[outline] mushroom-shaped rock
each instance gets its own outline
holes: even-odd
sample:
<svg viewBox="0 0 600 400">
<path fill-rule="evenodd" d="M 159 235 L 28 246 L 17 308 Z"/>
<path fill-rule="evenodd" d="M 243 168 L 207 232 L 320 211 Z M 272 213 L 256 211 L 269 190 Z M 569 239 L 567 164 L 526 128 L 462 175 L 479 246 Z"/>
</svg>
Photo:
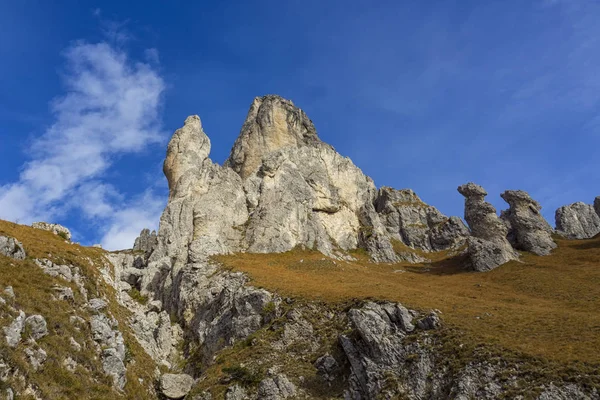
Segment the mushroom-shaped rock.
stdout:
<svg viewBox="0 0 600 400">
<path fill-rule="evenodd" d="M 163 374 L 160 379 L 160 389 L 163 395 L 170 399 L 180 399 L 186 396 L 189 392 L 195 380 L 190 376 L 186 374 Z"/>
<path fill-rule="evenodd" d="M 508 232 L 508 227 L 498 218 L 495 207 L 484 200 L 487 193 L 482 187 L 473 183 L 469 183 L 458 187 L 458 191 L 465 197 L 465 218 L 471 230 L 472 235 L 468 240 L 468 252 L 472 267 L 474 270 L 482 272 L 491 270 L 507 262 L 518 258 L 518 255 L 511 246 L 506 237 Z"/>
<path fill-rule="evenodd" d="M 564 206 L 556 210 L 555 216 L 557 233 L 571 239 L 585 239 L 593 237 L 600 232 L 600 216 L 598 212 L 600 209 L 600 201 L 597 197 L 593 206 L 582 202 L 579 202 Z"/>
<path fill-rule="evenodd" d="M 526 192 L 519 190 L 508 190 L 500 195 L 510 206 L 510 208 L 502 212 L 501 218 L 507 222 L 509 227 L 508 238 L 512 245 L 517 249 L 531 252 L 538 255 L 548 255 L 556 246 L 551 236 L 553 230 L 540 213 L 541 207 L 539 203 L 531 198 Z"/>
<path fill-rule="evenodd" d="M 25 259 L 26 255 L 25 251 L 21 242 L 12 237 L 0 236 L 0 254 L 10 257 L 17 260 L 21 260 Z"/>
</svg>

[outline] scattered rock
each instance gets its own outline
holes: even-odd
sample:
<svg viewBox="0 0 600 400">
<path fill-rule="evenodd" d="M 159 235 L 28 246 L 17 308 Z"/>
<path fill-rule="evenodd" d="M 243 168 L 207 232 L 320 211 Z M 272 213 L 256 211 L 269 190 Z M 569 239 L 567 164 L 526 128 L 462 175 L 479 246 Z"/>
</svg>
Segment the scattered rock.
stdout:
<svg viewBox="0 0 600 400">
<path fill-rule="evenodd" d="M 70 339 L 70 344 L 72 349 L 76 351 L 81 351 L 82 346 L 72 337 Z"/>
<path fill-rule="evenodd" d="M 600 209 L 600 200 L 596 198 L 593 206 L 582 202 L 579 202 L 564 206 L 556 210 L 555 217 L 557 233 L 571 239 L 588 239 L 600 233 L 600 215 L 597 210 Z"/>
<path fill-rule="evenodd" d="M 335 379 L 335 375 L 339 366 L 335 358 L 328 354 L 326 354 L 316 359 L 315 366 L 317 370 L 318 375 L 322 377 L 325 381 L 331 381 Z"/>
<path fill-rule="evenodd" d="M 126 381 L 126 370 L 125 366 L 123 362 L 123 358 L 115 348 L 107 348 L 102 351 L 102 362 L 103 368 L 105 373 L 113 378 L 113 383 L 115 387 L 121 390 L 125 387 Z"/>
<path fill-rule="evenodd" d="M 22 260 L 26 258 L 26 253 L 21 242 L 20 242 L 14 238 L 5 236 L 0 236 L 0 253 L 8 257 L 18 260 Z"/>
<path fill-rule="evenodd" d="M 507 210 L 502 212 L 501 218 L 507 222 L 509 228 L 507 237 L 513 246 L 517 249 L 531 252 L 538 255 L 546 255 L 550 254 L 551 250 L 557 247 L 551 236 L 553 230 L 540 213 L 541 205 L 530 197 L 526 192 L 519 190 L 516 191 L 508 190 L 500 195 L 511 207 Z"/>
<path fill-rule="evenodd" d="M 61 225 L 43 222 L 37 222 L 30 225 L 34 228 L 40 229 L 52 232 L 55 234 L 60 236 L 66 240 L 71 241 L 71 234 L 69 230 L 65 227 Z"/>
<path fill-rule="evenodd" d="M 186 374 L 163 374 L 160 379 L 160 389 L 163 395 L 170 399 L 180 399 L 186 396 L 190 392 L 191 388 L 194 383 L 194 379 L 190 376 Z"/>
<path fill-rule="evenodd" d="M 417 321 L 417 326 L 419 329 L 428 330 L 436 329 L 440 327 L 441 325 L 441 321 L 437 313 L 433 311 L 428 315 L 428 316 L 424 318 Z"/>
<path fill-rule="evenodd" d="M 499 219 L 496 213 L 496 209 L 489 203 L 484 200 L 487 193 L 482 187 L 473 183 L 469 183 L 459 187 L 458 190 L 465 198 L 465 218 L 471 231 L 472 236 L 468 238 L 468 253 L 471 263 L 472 268 L 476 271 L 482 272 L 491 270 L 507 262 L 518 258 L 518 254 L 513 249 L 507 239 L 508 229 L 504 223 Z"/>
<path fill-rule="evenodd" d="M 58 265 L 47 259 L 35 259 L 34 262 L 47 274 L 54 277 L 59 277 L 69 282 L 73 281 L 73 273 L 70 266 L 66 265 Z"/>
<path fill-rule="evenodd" d="M 15 295 L 14 290 L 12 286 L 6 286 L 3 292 L 8 298 L 13 299 L 15 298 Z"/>
<path fill-rule="evenodd" d="M 29 335 L 29 336 L 35 340 L 38 340 L 47 335 L 48 335 L 47 323 L 43 316 L 39 315 L 33 315 L 26 318 L 24 322 L 25 330 Z"/>
<path fill-rule="evenodd" d="M 295 396 L 297 390 L 295 385 L 287 379 L 289 378 L 282 374 L 278 374 L 273 377 L 266 378 L 259 383 L 258 390 L 258 394 L 257 398 L 260 400 L 277 400 L 289 398 Z"/>
<path fill-rule="evenodd" d="M 229 386 L 225 394 L 225 400 L 244 400 L 248 399 L 248 397 L 246 391 L 243 387 L 238 384 L 234 384 L 236 385 Z"/>
<path fill-rule="evenodd" d="M 36 372 L 47 359 L 47 353 L 43 349 L 39 348 L 38 349 L 26 348 L 24 351 L 27 357 L 29 362 Z"/>
<path fill-rule="evenodd" d="M 74 294 L 71 288 L 69 287 L 62 286 L 58 285 L 54 285 L 52 289 L 56 291 L 58 300 L 73 301 L 74 301 Z"/>
<path fill-rule="evenodd" d="M 64 359 L 62 364 L 68 371 L 73 372 L 74 372 L 78 364 L 77 363 L 77 362 L 70 357 L 68 357 Z"/>
<path fill-rule="evenodd" d="M 90 299 L 88 302 L 88 308 L 96 312 L 98 312 L 106 308 L 108 304 L 106 300 L 99 298 L 93 298 L 95 299 Z"/>
<path fill-rule="evenodd" d="M 5 334 L 5 338 L 8 346 L 13 348 L 17 346 L 21 339 L 21 335 L 24 327 L 26 315 L 23 311 L 19 311 L 19 314 L 8 327 L 3 328 Z"/>
</svg>

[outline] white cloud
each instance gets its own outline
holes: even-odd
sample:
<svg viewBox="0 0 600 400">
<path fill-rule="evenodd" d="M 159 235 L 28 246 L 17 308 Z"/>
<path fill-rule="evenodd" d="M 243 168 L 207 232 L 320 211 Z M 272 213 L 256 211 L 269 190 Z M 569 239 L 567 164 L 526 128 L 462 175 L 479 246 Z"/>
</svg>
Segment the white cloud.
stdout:
<svg viewBox="0 0 600 400">
<path fill-rule="evenodd" d="M 139 234 L 142 229 L 147 228 L 153 230 L 157 230 L 160 214 L 164 207 L 164 199 L 157 198 L 153 193 L 148 191 L 134 201 L 127 207 L 115 210 L 111 225 L 102 238 L 101 243 L 103 248 L 113 250 L 131 248 L 135 239 Z"/>
<path fill-rule="evenodd" d="M 161 96 L 165 87 L 163 80 L 152 65 L 130 60 L 124 51 L 105 42 L 93 44 L 78 41 L 65 51 L 66 67 L 63 78 L 68 93 L 54 100 L 51 105 L 55 122 L 39 137 L 34 140 L 29 150 L 32 159 L 24 165 L 18 182 L 0 187 L 0 218 L 27 223 L 37 220 L 49 220 L 78 208 L 87 219 L 101 218 L 106 221 L 114 238 L 106 242 L 107 247 L 126 247 L 133 243 L 119 242 L 116 238 L 130 240 L 129 227 L 124 227 L 124 220 L 130 221 L 136 214 L 141 220 L 132 225 L 137 226 L 142 222 L 151 225 L 151 218 L 157 218 L 155 211 L 156 200 L 146 193 L 136 204 L 144 212 L 137 212 L 133 206 L 122 209 L 113 205 L 124 200 L 113 186 L 103 180 L 115 156 L 143 151 L 148 145 L 162 141 L 159 117 Z"/>
</svg>

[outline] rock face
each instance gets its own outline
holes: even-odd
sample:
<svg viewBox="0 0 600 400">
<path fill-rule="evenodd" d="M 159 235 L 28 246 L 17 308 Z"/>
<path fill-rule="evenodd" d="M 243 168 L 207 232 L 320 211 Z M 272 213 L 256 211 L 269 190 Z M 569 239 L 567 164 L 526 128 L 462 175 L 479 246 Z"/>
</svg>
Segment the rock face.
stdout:
<svg viewBox="0 0 600 400">
<path fill-rule="evenodd" d="M 474 270 L 482 272 L 491 270 L 511 260 L 517 259 L 518 255 L 513 249 L 507 239 L 508 229 L 504 223 L 498 217 L 496 213 L 496 209 L 489 203 L 484 200 L 487 193 L 482 187 L 473 183 L 469 183 L 459 187 L 457 191 L 465 197 L 465 218 L 471 231 L 471 236 L 468 240 L 468 252 L 471 263 Z"/>
<path fill-rule="evenodd" d="M 555 216 L 557 233 L 571 239 L 585 239 L 593 237 L 600 232 L 600 199 L 597 197 L 592 205 L 579 202 L 564 206 L 556 210 Z"/>
<path fill-rule="evenodd" d="M 21 260 L 25 259 L 26 255 L 25 251 L 22 244 L 17 240 L 11 237 L 4 236 L 0 236 L 0 254 L 10 257 L 17 260 Z"/>
<path fill-rule="evenodd" d="M 61 225 L 43 222 L 36 222 L 31 225 L 35 228 L 49 231 L 64 238 L 66 240 L 71 240 L 71 232 L 65 227 Z"/>
<path fill-rule="evenodd" d="M 382 221 L 388 233 L 392 238 L 405 244 L 410 247 L 419 249 L 428 252 L 460 247 L 470 234 L 463 222 L 457 217 L 448 218 L 435 208 L 426 204 L 410 189 L 398 190 L 387 187 L 382 187 L 375 202 L 376 211 L 380 214 Z"/>
<path fill-rule="evenodd" d="M 511 207 L 507 210 L 502 212 L 501 217 L 507 224 L 509 228 L 508 233 L 508 238 L 512 245 L 517 249 L 531 252 L 538 255 L 548 255 L 556 246 L 551 236 L 553 230 L 540 213 L 541 205 L 530 197 L 526 192 L 519 190 L 516 191 L 508 190 L 500 195 Z"/>
<path fill-rule="evenodd" d="M 150 229 L 143 229 L 141 232 L 139 237 L 135 239 L 133 250 L 136 251 L 142 251 L 148 254 L 152 253 L 152 252 L 156 247 L 158 243 L 157 235 L 155 231 L 150 232 Z"/>
<path fill-rule="evenodd" d="M 246 178 L 256 172 L 262 164 L 263 157 L 278 150 L 288 147 L 318 146 L 321 142 L 318 137 L 316 130 L 312 122 L 302 110 L 298 108 L 290 101 L 275 95 L 269 95 L 255 98 L 251 106 L 238 138 L 225 165 L 230 167 L 239 174 L 242 178 Z"/>
</svg>

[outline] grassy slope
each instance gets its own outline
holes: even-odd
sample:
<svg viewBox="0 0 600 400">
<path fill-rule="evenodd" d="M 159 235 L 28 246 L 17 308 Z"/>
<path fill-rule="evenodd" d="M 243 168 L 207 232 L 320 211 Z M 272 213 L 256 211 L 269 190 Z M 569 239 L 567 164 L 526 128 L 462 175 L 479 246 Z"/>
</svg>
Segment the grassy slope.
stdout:
<svg viewBox="0 0 600 400">
<path fill-rule="evenodd" d="M 38 372 L 32 374 L 22 350 L 26 347 L 24 341 L 14 350 L 7 348 L 2 334 L 0 342 L 0 354 L 23 371 L 29 371 L 28 380 L 48 398 L 108 399 L 115 398 L 115 393 L 111 388 L 111 379 L 104 374 L 100 360 L 92 346 L 89 326 L 84 326 L 80 332 L 69 321 L 70 316 L 77 315 L 89 320 L 89 311 L 82 307 L 84 301 L 74 284 L 46 275 L 33 262 L 32 258 L 47 258 L 57 263 L 78 265 L 86 279 L 86 288 L 90 298 L 102 295 L 112 299 L 109 310 L 119 321 L 119 327 L 124 336 L 129 352 L 127 383 L 124 395 L 130 399 L 141 399 L 152 398 L 137 378 L 143 378 L 145 383 L 153 381 L 154 363 L 138 344 L 126 327 L 127 310 L 117 305 L 114 290 L 102 282 L 98 268 L 103 265 L 103 250 L 65 243 L 60 237 L 48 232 L 0 220 L 0 234 L 14 237 L 22 242 L 28 256 L 26 260 L 20 262 L 0 255 L 0 290 L 9 285 L 13 286 L 16 296 L 13 306 L 24 311 L 29 315 L 38 313 L 44 316 L 48 322 L 49 335 L 39 340 L 38 344 L 48 353 L 48 360 Z M 53 284 L 72 287 L 75 297 L 75 305 L 65 301 L 52 300 Z M 73 374 L 60 365 L 68 355 L 80 364 Z M 6 326 L 13 316 L 6 307 L 0 309 L 0 326 Z M 85 346 L 81 352 L 73 351 L 69 342 L 70 336 Z"/>
<path fill-rule="evenodd" d="M 280 254 L 240 254 L 216 257 L 225 267 L 250 274 L 254 285 L 276 291 L 285 296 L 325 301 L 334 303 L 369 298 L 394 300 L 417 309 L 440 309 L 448 325 L 465 335 L 460 339 L 476 344 L 493 345 L 506 350 L 565 365 L 600 364 L 598 353 L 600 347 L 600 237 L 588 240 L 572 241 L 557 239 L 559 247 L 551 256 L 540 257 L 524 253 L 520 262 L 512 262 L 488 273 L 466 272 L 463 267 L 465 261 L 459 257 L 447 259 L 440 256 L 433 263 L 420 265 L 400 264 L 377 265 L 369 263 L 360 253 L 356 262 L 335 261 L 315 252 L 298 250 Z"/>
</svg>

